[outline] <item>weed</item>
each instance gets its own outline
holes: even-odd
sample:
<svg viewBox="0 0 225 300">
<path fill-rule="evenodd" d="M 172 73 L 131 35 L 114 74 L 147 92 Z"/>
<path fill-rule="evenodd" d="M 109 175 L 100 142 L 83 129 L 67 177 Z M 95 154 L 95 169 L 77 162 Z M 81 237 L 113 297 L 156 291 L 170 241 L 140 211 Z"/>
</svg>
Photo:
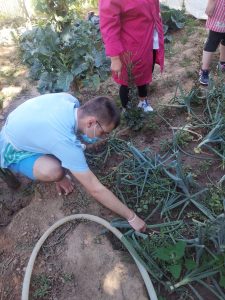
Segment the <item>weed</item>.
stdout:
<svg viewBox="0 0 225 300">
<path fill-rule="evenodd" d="M 50 292 L 52 287 L 52 279 L 51 277 L 46 275 L 47 274 L 39 274 L 41 275 L 34 276 L 33 282 L 32 283 L 34 287 L 34 290 L 33 295 L 34 299 L 40 299 L 49 295 Z"/>
<path fill-rule="evenodd" d="M 93 241 L 96 245 L 97 244 L 103 245 L 105 243 L 102 241 L 102 237 L 99 235 L 95 237 L 94 237 Z"/>
<path fill-rule="evenodd" d="M 154 113 L 150 113 L 146 114 L 144 122 L 145 122 L 144 126 L 144 130 L 149 131 L 149 130 L 153 131 L 159 128 L 158 127 L 158 126 L 156 122 L 156 113 L 152 112 Z"/>
<path fill-rule="evenodd" d="M 171 149 L 172 145 L 172 140 L 167 138 L 165 139 L 160 141 L 160 150 L 163 152 L 165 152 Z"/>
<path fill-rule="evenodd" d="M 70 282 L 74 280 L 74 274 L 72 273 L 63 273 L 61 276 L 64 283 L 66 283 Z"/>
<path fill-rule="evenodd" d="M 212 164 L 212 161 L 202 161 L 199 165 L 198 167 L 201 173 L 204 173 L 208 171 Z"/>
<path fill-rule="evenodd" d="M 179 51 L 178 49 L 175 49 L 174 44 L 173 42 L 169 43 L 166 43 L 165 46 L 165 57 L 169 59 L 174 57 Z"/>
<path fill-rule="evenodd" d="M 185 252 L 186 243 L 182 241 L 180 241 L 176 243 L 177 244 L 166 246 L 168 247 L 163 247 L 156 249 L 156 252 L 155 257 L 165 262 L 167 270 L 170 272 L 174 279 L 178 279 L 180 277 L 183 265 L 183 259 Z"/>
<path fill-rule="evenodd" d="M 187 131 L 183 130 L 178 130 L 175 135 L 176 142 L 179 146 L 183 147 L 187 145 L 187 144 L 193 140 L 193 136 Z"/>
<path fill-rule="evenodd" d="M 185 26 L 185 30 L 187 34 L 188 36 L 189 34 L 189 36 L 195 32 L 196 32 L 196 28 L 199 24 L 199 21 L 193 17 L 193 18 L 189 16 L 186 20 Z"/>
<path fill-rule="evenodd" d="M 223 198 L 225 195 L 224 191 L 219 189 L 217 190 L 216 190 L 213 188 L 212 187 L 209 191 L 208 196 L 205 200 L 206 205 L 208 205 L 208 206 L 213 212 L 217 214 L 217 215 L 222 213 L 224 209 L 223 208 Z"/>
<path fill-rule="evenodd" d="M 166 78 L 165 77 L 163 81 L 163 85 L 165 88 L 169 88 L 174 87 L 175 83 L 176 85 L 177 80 L 172 77 L 167 77 Z"/>
<path fill-rule="evenodd" d="M 143 128 L 144 124 L 145 113 L 144 112 L 141 108 L 136 107 L 132 107 L 128 109 L 127 109 L 124 114 L 124 118 L 126 121 L 127 126 L 133 130 L 136 131 L 141 130 L 139 129 Z"/>
<path fill-rule="evenodd" d="M 182 35 L 180 39 L 181 44 L 185 45 L 188 41 L 188 36 L 184 35 Z"/>
<path fill-rule="evenodd" d="M 186 70 L 186 76 L 187 78 L 196 80 L 198 77 L 198 75 L 196 71 L 190 70 Z"/>
<path fill-rule="evenodd" d="M 204 222 L 205 221 L 208 219 L 198 211 L 191 211 L 187 213 L 187 217 L 190 219 L 193 219 Z"/>
<path fill-rule="evenodd" d="M 180 63 L 180 66 L 183 67 L 187 67 L 191 65 L 192 63 L 192 59 L 189 57 L 185 55 Z"/>
</svg>

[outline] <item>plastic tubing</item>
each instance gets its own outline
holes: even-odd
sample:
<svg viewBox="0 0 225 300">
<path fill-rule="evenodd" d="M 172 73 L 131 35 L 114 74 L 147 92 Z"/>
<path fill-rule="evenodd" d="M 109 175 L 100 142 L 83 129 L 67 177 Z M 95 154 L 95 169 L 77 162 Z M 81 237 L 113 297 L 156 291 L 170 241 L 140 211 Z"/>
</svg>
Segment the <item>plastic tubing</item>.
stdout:
<svg viewBox="0 0 225 300">
<path fill-rule="evenodd" d="M 109 222 L 99 217 L 93 215 L 87 214 L 75 214 L 63 218 L 58 221 L 49 228 L 41 237 L 36 244 L 33 250 L 28 263 L 25 274 L 22 289 L 22 295 L 21 300 L 29 300 L 29 290 L 31 277 L 34 264 L 38 253 L 41 247 L 50 234 L 56 229 L 65 223 L 75 220 L 84 219 L 88 220 L 93 221 L 104 226 L 115 235 L 118 239 L 122 241 L 123 234 L 116 228 L 111 226 Z M 138 260 L 134 256 L 129 249 L 128 249 L 136 264 L 141 274 L 146 286 L 149 297 L 149 299 L 154 300 L 158 300 L 156 293 L 150 278 L 146 270 Z"/>
</svg>

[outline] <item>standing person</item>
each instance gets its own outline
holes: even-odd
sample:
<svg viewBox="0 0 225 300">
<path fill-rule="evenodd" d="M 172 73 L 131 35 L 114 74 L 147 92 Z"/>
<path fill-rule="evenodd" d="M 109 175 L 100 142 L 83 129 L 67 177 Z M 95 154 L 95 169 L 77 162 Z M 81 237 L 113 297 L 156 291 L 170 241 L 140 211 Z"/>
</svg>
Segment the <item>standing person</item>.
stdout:
<svg viewBox="0 0 225 300">
<path fill-rule="evenodd" d="M 133 211 L 126 206 L 110 191 L 104 186 L 100 182 L 88 167 L 83 151 L 83 147 L 80 141 L 80 137 L 86 143 L 94 143 L 101 137 L 109 133 L 119 124 L 120 118 L 119 112 L 112 100 L 106 97 L 97 97 L 88 101 L 83 105 L 79 107 L 79 101 L 69 94 L 63 93 L 46 94 L 29 100 L 23 103 L 10 113 L 0 134 L 1 168 L 7 168 L 16 173 L 20 173 L 33 180 L 38 180 L 46 182 L 55 182 L 58 193 L 65 193 L 66 195 L 73 191 L 73 184 L 66 174 L 68 169 L 72 174 L 97 201 L 114 212 L 125 218 L 135 230 L 141 231 L 145 230 L 145 222 L 138 217 Z"/>
<path fill-rule="evenodd" d="M 119 94 L 123 108 L 126 108 L 129 100 L 128 75 L 128 64 L 132 63 L 132 78 L 138 89 L 139 101 L 138 106 L 146 112 L 154 111 L 147 99 L 147 84 L 152 81 L 152 74 L 155 63 L 159 64 L 162 72 L 164 61 L 164 39 L 163 28 L 160 15 L 160 11 L 159 0 L 134 0 L 130 1 L 124 0 L 99 0 L 100 28 L 105 46 L 107 56 L 111 57 L 111 67 L 113 79 L 120 85 Z"/>
<path fill-rule="evenodd" d="M 206 21 L 206 26 L 209 30 L 208 38 L 205 44 L 203 52 L 202 65 L 200 72 L 199 82 L 204 85 L 208 85 L 209 81 L 210 64 L 211 64 L 213 54 L 217 49 L 220 44 L 220 59 L 218 64 L 218 68 L 222 71 L 225 71 L 225 0 L 208 0 L 206 11 L 208 18 L 207 23 Z"/>
</svg>

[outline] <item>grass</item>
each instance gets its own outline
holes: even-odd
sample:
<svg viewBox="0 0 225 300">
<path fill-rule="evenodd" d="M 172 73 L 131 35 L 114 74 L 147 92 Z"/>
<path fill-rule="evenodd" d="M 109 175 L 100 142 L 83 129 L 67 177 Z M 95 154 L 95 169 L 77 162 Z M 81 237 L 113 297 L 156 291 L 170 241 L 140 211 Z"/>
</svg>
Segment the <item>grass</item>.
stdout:
<svg viewBox="0 0 225 300">
<path fill-rule="evenodd" d="M 165 47 L 165 56 L 167 59 L 171 59 L 172 58 L 177 54 L 179 53 L 179 49 L 174 47 L 176 46 L 175 45 L 173 41 L 169 43 L 166 43 L 164 47 Z"/>
<path fill-rule="evenodd" d="M 179 65 L 180 63 L 180 66 L 185 68 L 191 65 L 192 63 L 192 58 L 189 57 L 185 55 L 184 57 L 183 55 L 183 59 L 180 61 Z"/>
<path fill-rule="evenodd" d="M 189 16 L 188 17 L 186 20 L 185 27 L 185 31 L 187 34 L 189 36 L 196 32 L 196 26 L 197 28 L 200 24 L 200 21 L 197 19 L 193 17 Z"/>
<path fill-rule="evenodd" d="M 40 274 L 38 275 L 37 275 L 33 278 L 32 285 L 34 289 L 33 295 L 33 299 L 43 299 L 43 298 L 48 296 L 48 298 L 51 291 L 52 285 L 52 278 L 49 276 L 45 274 Z"/>
</svg>

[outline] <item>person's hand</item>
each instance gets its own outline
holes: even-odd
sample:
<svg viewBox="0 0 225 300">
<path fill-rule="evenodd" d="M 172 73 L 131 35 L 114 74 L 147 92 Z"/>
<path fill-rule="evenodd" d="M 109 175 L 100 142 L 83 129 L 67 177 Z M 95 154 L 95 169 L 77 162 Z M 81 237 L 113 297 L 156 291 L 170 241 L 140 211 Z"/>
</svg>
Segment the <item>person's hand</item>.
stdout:
<svg viewBox="0 0 225 300">
<path fill-rule="evenodd" d="M 213 0 L 211 1 L 209 1 L 207 7 L 206 6 L 206 11 L 205 12 L 208 17 L 212 17 L 212 16 L 214 12 L 216 2 Z"/>
<path fill-rule="evenodd" d="M 121 76 L 122 64 L 122 63 L 119 56 L 115 56 L 117 57 L 111 57 L 111 68 L 112 72 L 117 73 L 115 74 L 119 77 Z"/>
<path fill-rule="evenodd" d="M 59 195 L 62 195 L 62 193 L 65 195 L 67 195 L 73 191 L 74 187 L 74 186 L 73 182 L 72 182 L 70 177 L 67 174 L 63 179 L 57 182 L 55 182 L 56 184 L 56 188 Z"/>
<path fill-rule="evenodd" d="M 146 229 L 146 223 L 134 213 L 133 212 L 133 216 L 127 220 L 130 225 L 131 225 L 133 229 L 137 231 L 144 232 Z"/>
</svg>

